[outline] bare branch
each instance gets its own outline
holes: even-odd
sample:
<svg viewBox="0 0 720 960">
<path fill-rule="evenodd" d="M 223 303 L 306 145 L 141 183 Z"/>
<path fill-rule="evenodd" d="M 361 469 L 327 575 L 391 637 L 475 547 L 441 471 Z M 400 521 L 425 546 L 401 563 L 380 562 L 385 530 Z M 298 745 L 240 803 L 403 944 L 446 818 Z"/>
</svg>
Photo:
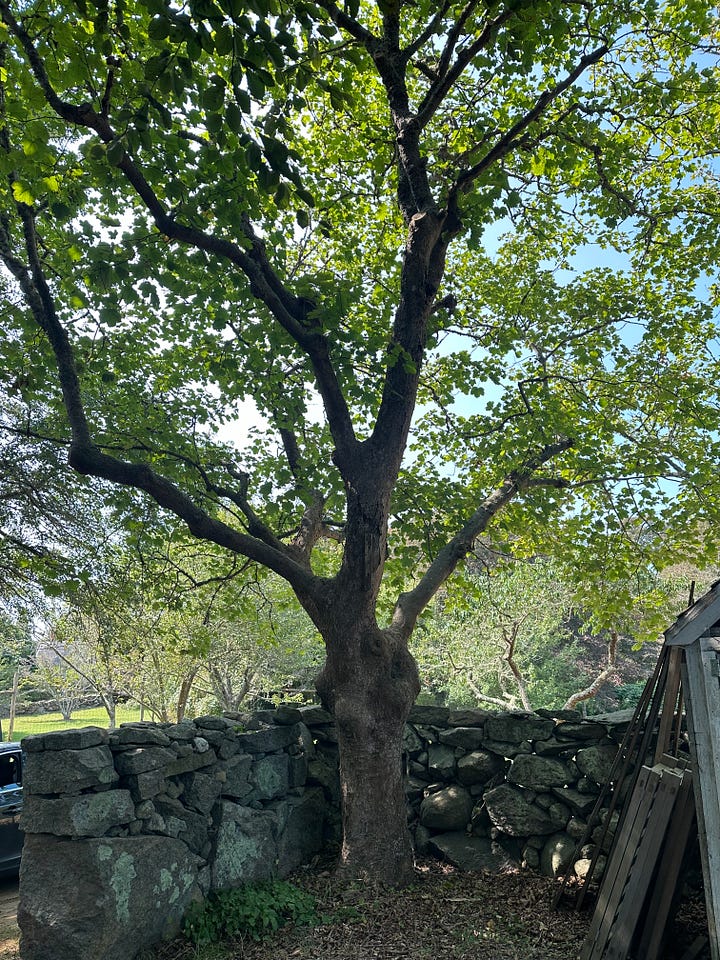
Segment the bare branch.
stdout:
<svg viewBox="0 0 720 960">
<path fill-rule="evenodd" d="M 562 709 L 567 710 L 574 709 L 579 703 L 590 699 L 596 695 L 602 686 L 610 677 L 613 673 L 615 668 L 618 643 L 620 638 L 616 630 L 611 630 L 607 650 L 607 664 L 598 674 L 592 683 L 584 689 L 574 694 L 567 700 Z"/>
<path fill-rule="evenodd" d="M 364 44 L 367 44 L 377 39 L 374 34 L 361 25 L 360 23 L 343 11 L 331 0 L 317 0 L 318 6 L 326 11 L 334 24 L 348 33 L 348 34 Z"/>
<path fill-rule="evenodd" d="M 486 24 L 480 36 L 459 55 L 453 65 L 449 69 L 447 62 L 454 51 L 459 34 L 454 36 L 452 31 L 442 55 L 448 54 L 445 63 L 445 73 L 438 71 L 438 81 L 428 92 L 418 108 L 417 117 L 420 127 L 425 127 L 430 121 L 448 93 L 477 54 L 487 46 L 503 24 L 515 14 L 515 9 L 511 6 Z M 461 17 L 466 13 L 473 4 L 471 0 Z"/>
</svg>

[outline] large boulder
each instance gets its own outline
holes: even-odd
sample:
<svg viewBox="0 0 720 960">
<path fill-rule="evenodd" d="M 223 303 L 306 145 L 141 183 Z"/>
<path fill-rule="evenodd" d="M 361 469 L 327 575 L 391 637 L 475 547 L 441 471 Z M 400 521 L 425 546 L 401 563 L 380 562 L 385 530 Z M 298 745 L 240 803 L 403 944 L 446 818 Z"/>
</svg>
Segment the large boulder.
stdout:
<svg viewBox="0 0 720 960">
<path fill-rule="evenodd" d="M 420 821 L 422 825 L 428 828 L 441 831 L 451 831 L 464 829 L 472 817 L 473 801 L 469 792 L 460 786 L 452 785 L 425 798 L 420 806 Z"/>
<path fill-rule="evenodd" d="M 278 817 L 273 811 L 253 809 L 222 801 L 222 817 L 217 834 L 215 854 L 212 866 L 211 884 L 213 889 L 228 889 L 243 883 L 266 879 L 278 873 L 278 849 L 277 845 Z"/>
<path fill-rule="evenodd" d="M 539 791 L 543 791 L 555 786 L 562 787 L 572 780 L 572 773 L 566 764 L 555 758 L 530 755 L 518 755 L 514 759 L 507 775 L 508 781 Z"/>
<path fill-rule="evenodd" d="M 470 836 L 463 832 L 450 832 L 431 837 L 428 841 L 428 850 L 454 866 L 466 871 L 501 873 L 512 869 L 516 864 L 509 855 L 500 845 L 485 838 Z"/>
<path fill-rule="evenodd" d="M 178 933 L 183 915 L 191 901 L 199 897 L 196 860 L 178 840 L 158 837 L 95 839 L 80 843 L 29 834 L 23 851 L 18 919 L 21 932 L 21 957 L 29 960 L 126 960 L 160 940 Z"/>
<path fill-rule="evenodd" d="M 555 822 L 544 810 L 530 802 L 524 792 L 509 784 L 500 784 L 499 786 L 486 792 L 483 797 L 488 813 L 493 824 L 499 831 L 513 836 L 522 837 L 555 833 L 557 828 Z"/>
</svg>

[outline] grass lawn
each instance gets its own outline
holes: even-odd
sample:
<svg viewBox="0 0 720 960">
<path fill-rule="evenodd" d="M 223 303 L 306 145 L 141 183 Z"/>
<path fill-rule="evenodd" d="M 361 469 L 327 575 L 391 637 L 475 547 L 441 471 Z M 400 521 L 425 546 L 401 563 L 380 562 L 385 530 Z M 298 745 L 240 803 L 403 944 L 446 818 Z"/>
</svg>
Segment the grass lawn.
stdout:
<svg viewBox="0 0 720 960">
<path fill-rule="evenodd" d="M 33 715 L 17 715 L 12 739 L 17 742 L 28 735 L 87 726 L 98 726 L 104 728 L 108 728 L 108 716 L 106 711 L 101 707 L 79 710 L 74 712 L 71 721 L 64 720 L 59 712 Z M 136 721 L 140 720 L 140 712 L 139 707 L 118 705 L 117 709 L 116 720 L 117 725 L 125 722 Z M 7 738 L 9 720 L 3 719 L 3 739 Z"/>
</svg>

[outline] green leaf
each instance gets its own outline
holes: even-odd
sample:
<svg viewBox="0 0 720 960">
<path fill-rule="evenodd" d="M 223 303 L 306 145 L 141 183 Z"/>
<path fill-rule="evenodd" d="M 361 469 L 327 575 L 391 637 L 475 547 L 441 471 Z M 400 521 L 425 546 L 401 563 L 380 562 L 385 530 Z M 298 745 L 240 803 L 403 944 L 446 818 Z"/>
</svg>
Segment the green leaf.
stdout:
<svg viewBox="0 0 720 960">
<path fill-rule="evenodd" d="M 125 155 L 125 146 L 121 140 L 112 140 L 107 147 L 107 159 L 110 164 L 116 166 L 121 163 Z"/>
<path fill-rule="evenodd" d="M 17 180 L 12 182 L 12 191 L 13 197 L 16 202 L 31 206 L 34 204 L 34 197 L 30 188 L 27 184 Z"/>
</svg>

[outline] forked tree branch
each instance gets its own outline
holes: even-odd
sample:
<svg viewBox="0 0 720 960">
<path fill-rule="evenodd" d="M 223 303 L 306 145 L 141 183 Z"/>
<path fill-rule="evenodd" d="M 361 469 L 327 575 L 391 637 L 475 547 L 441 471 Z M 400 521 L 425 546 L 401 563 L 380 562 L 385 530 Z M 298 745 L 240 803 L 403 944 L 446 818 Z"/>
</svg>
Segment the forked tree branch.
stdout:
<svg viewBox="0 0 720 960">
<path fill-rule="evenodd" d="M 507 155 L 518 145 L 520 137 L 531 124 L 537 120 L 554 101 L 573 85 L 588 68 L 598 62 L 609 50 L 609 45 L 604 43 L 593 51 L 582 58 L 568 75 L 551 89 L 545 91 L 538 96 L 533 107 L 504 133 L 494 146 L 476 163 L 459 176 L 449 194 L 449 206 L 455 201 L 458 195 L 467 191 L 472 185 L 487 169 Z"/>
<path fill-rule="evenodd" d="M 308 302 L 289 291 L 269 262 L 264 244 L 257 235 L 246 217 L 239 218 L 239 225 L 248 244 L 247 250 L 241 245 L 181 222 L 166 209 L 133 157 L 125 151 L 116 165 L 151 215 L 160 233 L 179 243 L 202 250 L 238 267 L 249 280 L 251 293 L 266 305 L 274 318 L 306 354 L 311 362 L 324 403 L 329 425 L 336 445 L 341 451 L 350 449 L 356 442 L 350 413 L 331 360 L 328 342 L 315 323 L 307 321 Z M 105 145 L 117 140 L 117 134 L 104 114 L 96 111 L 91 103 L 73 104 L 62 99 L 52 85 L 46 66 L 31 37 L 20 22 L 15 18 L 6 0 L 0 0 L 0 15 L 21 46 L 37 82 L 48 104 L 59 117 L 73 126 L 93 131 Z"/>
<path fill-rule="evenodd" d="M 465 557 L 471 552 L 476 539 L 486 528 L 496 514 L 526 488 L 533 475 L 541 466 L 572 447 L 573 440 L 566 438 L 546 446 L 535 456 L 529 459 L 517 470 L 512 472 L 500 486 L 483 501 L 458 533 L 442 548 L 421 579 L 413 589 L 400 595 L 393 614 L 392 627 L 409 637 L 420 613 L 427 605 Z"/>
<path fill-rule="evenodd" d="M 93 441 L 85 412 L 72 348 L 68 335 L 57 314 L 53 297 L 44 275 L 39 254 L 32 209 L 25 204 L 16 203 L 17 211 L 23 226 L 28 262 L 27 266 L 13 253 L 10 240 L 4 227 L 0 222 L 0 257 L 18 282 L 36 322 L 46 334 L 55 355 L 65 407 L 72 435 L 69 457 L 70 465 L 80 473 L 106 479 L 119 484 L 145 491 L 162 507 L 169 510 L 184 521 L 193 535 L 216 543 L 266 566 L 286 579 L 293 587 L 313 596 L 315 579 L 309 570 L 284 550 L 238 531 L 207 513 L 173 483 L 144 464 L 131 463 L 102 452 Z"/>
</svg>

